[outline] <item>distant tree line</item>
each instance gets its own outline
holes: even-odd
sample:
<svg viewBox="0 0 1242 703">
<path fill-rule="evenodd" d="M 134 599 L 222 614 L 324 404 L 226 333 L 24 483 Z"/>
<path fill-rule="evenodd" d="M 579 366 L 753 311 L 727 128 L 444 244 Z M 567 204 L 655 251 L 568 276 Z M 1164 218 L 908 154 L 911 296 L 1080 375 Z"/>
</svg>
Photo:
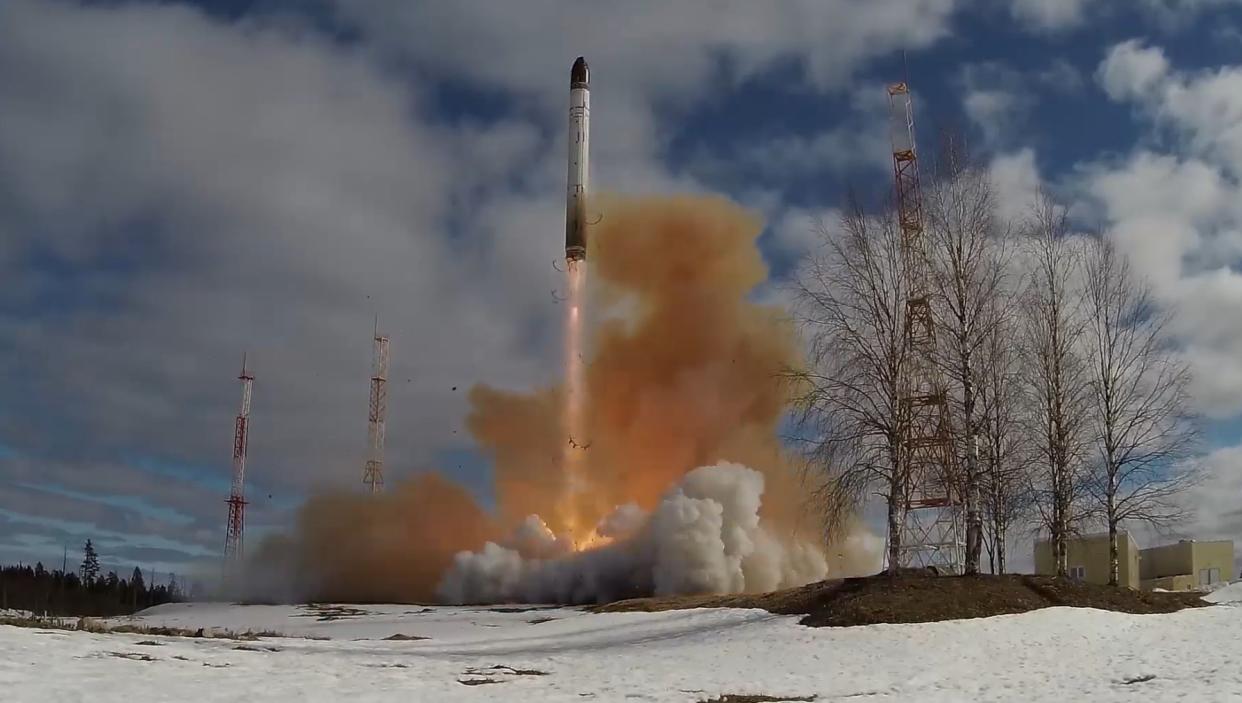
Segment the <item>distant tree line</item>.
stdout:
<svg viewBox="0 0 1242 703">
<path fill-rule="evenodd" d="M 953 460 L 943 475 L 934 476 L 963 509 L 965 573 L 1006 571 L 1006 545 L 1019 531 L 1038 531 L 1049 538 L 1057 573 L 1067 575 L 1067 541 L 1088 526 L 1110 533 L 1112 584 L 1119 581 L 1119 529 L 1136 522 L 1165 528 L 1186 516 L 1179 495 L 1198 480 L 1192 458 L 1198 428 L 1189 403 L 1190 372 L 1168 328 L 1172 312 L 1124 252 L 1099 233 L 1072 229 L 1064 206 L 1045 193 L 1038 194 L 1022 217 L 1003 217 L 987 165 L 966 155 L 960 141 L 950 136 L 925 175 L 922 208 L 910 215 L 891 206 L 872 211 L 850 201 L 839 223 L 820 226 L 821 245 L 809 256 L 796 280 L 796 316 L 808 342 L 809 364 L 791 371 L 811 467 L 822 476 L 820 494 L 830 514 L 850 514 L 872 495 L 882 496 L 888 507 L 887 559 L 901 564 L 903 527 L 921 481 L 914 398 L 937 398 L 947 410 Z M 933 388 L 915 388 L 914 379 L 936 378 Z M 918 318 L 910 313 L 915 302 L 930 313 Z"/>
<path fill-rule="evenodd" d="M 186 600 L 186 595 L 170 573 L 167 583 L 148 585 L 141 570 L 136 566 L 127 578 L 122 578 L 114 571 L 102 572 L 94 545 L 89 539 L 84 546 L 82 562 L 77 571 L 61 570 L 47 570 L 41 561 L 33 565 L 14 565 L 0 566 L 0 610 L 7 609 L 29 611 L 37 615 L 78 617 L 85 616 L 107 617 L 130 614 L 151 606 Z"/>
</svg>

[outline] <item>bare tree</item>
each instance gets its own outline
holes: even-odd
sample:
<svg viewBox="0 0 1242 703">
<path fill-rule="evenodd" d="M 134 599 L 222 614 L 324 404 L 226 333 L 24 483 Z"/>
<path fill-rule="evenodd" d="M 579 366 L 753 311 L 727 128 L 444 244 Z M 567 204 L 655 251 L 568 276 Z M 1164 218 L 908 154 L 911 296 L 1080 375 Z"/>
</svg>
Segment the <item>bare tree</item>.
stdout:
<svg viewBox="0 0 1242 703">
<path fill-rule="evenodd" d="M 1024 385 L 1029 398 L 1029 412 L 1026 418 L 1038 461 L 1034 462 L 1031 480 L 1034 502 L 1040 520 L 1049 533 L 1057 575 L 1067 576 L 1066 548 L 1069 537 L 1080 519 L 1086 416 L 1089 403 L 1084 364 L 1080 352 L 1083 332 L 1081 297 L 1076 279 L 1080 277 L 1081 250 L 1069 233 L 1065 210 L 1044 193 L 1040 195 L 1026 228 L 1031 274 L 1020 305 L 1024 315 L 1023 346 Z"/>
<path fill-rule="evenodd" d="M 979 380 L 980 438 L 980 475 L 982 512 L 986 526 L 984 543 L 987 549 L 992 573 L 1005 573 L 1007 569 L 1007 548 L 1010 531 L 1028 517 L 1032 499 L 1027 471 L 1031 456 L 1030 445 L 1021 423 L 1021 412 L 1024 399 L 1020 373 L 1020 356 L 1014 342 L 1017 332 L 1013 314 L 1016 301 L 1008 294 L 996 302 L 995 318 L 998 322 L 981 351 Z"/>
<path fill-rule="evenodd" d="M 996 303 L 1004 292 L 1007 229 L 998 222 L 996 202 L 989 173 L 978 164 L 970 163 L 951 137 L 942 156 L 937 183 L 928 190 L 925 208 L 929 276 L 942 357 L 941 365 L 954 390 L 955 426 L 965 469 L 962 479 L 966 518 L 965 574 L 979 573 L 983 533 L 979 447 L 982 418 L 979 407 L 980 355 L 999 322 L 1001 309 Z"/>
<path fill-rule="evenodd" d="M 1127 258 L 1107 239 L 1099 238 L 1093 241 L 1085 270 L 1087 319 L 1086 332 L 1093 439 L 1095 448 L 1088 484 L 1093 506 L 1107 525 L 1110 545 L 1110 585 L 1119 584 L 1118 527 L 1125 521 L 1143 522 L 1160 528 L 1185 517 L 1174 498 L 1191 485 L 1195 475 L 1181 460 L 1187 456 L 1196 434 L 1188 407 L 1189 367 L 1173 353 L 1166 329 L 1170 314 L 1158 308 L 1149 284 L 1134 272 Z"/>
<path fill-rule="evenodd" d="M 906 456 L 907 424 L 902 408 L 902 382 L 910 356 L 905 333 L 908 278 L 901 251 L 901 232 L 894 212 L 888 211 L 877 217 L 867 216 L 855 202 L 851 204 L 837 232 L 821 225 L 822 248 L 809 258 L 795 283 L 795 313 L 809 346 L 807 367 L 791 372 L 803 441 L 807 442 L 813 466 L 824 472 L 820 497 L 834 515 L 847 514 L 842 508 L 859 506 L 873 490 L 879 493 L 887 503 L 888 564 L 898 565 L 910 486 L 910 463 Z"/>
</svg>

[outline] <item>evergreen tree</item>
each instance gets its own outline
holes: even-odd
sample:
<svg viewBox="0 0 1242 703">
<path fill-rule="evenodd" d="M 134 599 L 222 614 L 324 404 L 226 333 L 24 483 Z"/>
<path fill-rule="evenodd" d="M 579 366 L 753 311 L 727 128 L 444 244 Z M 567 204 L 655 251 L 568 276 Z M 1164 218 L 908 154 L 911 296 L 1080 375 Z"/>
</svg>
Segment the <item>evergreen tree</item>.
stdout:
<svg viewBox="0 0 1242 703">
<path fill-rule="evenodd" d="M 130 580 L 131 592 L 131 601 L 130 605 L 133 610 L 138 610 L 140 606 L 145 607 L 146 599 L 146 588 L 141 570 L 135 566 Z"/>
<path fill-rule="evenodd" d="M 88 588 L 93 585 L 99 575 L 100 568 L 97 554 L 90 539 L 85 542 L 84 551 L 84 558 L 81 567 L 81 577 L 83 582 Z"/>
</svg>

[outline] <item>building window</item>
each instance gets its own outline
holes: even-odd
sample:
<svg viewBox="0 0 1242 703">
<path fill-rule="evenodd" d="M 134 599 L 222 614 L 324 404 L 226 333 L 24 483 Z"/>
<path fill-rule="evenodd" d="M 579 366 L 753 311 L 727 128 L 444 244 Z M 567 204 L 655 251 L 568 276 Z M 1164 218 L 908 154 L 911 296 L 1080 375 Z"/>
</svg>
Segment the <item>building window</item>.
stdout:
<svg viewBox="0 0 1242 703">
<path fill-rule="evenodd" d="M 1085 566 L 1079 566 L 1070 566 L 1068 570 L 1069 577 L 1074 580 L 1081 581 L 1085 580 Z"/>
<path fill-rule="evenodd" d="M 1203 586 L 1217 584 L 1220 580 L 1220 575 L 1219 568 L 1210 568 L 1208 569 L 1201 569 L 1199 573 L 1199 585 Z"/>
</svg>

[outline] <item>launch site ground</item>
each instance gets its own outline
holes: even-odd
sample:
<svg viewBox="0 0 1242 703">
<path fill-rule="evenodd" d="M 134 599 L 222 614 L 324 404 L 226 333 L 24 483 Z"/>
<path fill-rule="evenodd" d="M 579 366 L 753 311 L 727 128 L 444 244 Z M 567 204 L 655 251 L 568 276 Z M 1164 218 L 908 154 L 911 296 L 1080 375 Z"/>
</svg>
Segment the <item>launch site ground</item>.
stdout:
<svg viewBox="0 0 1242 703">
<path fill-rule="evenodd" d="M 706 608 L 635 612 L 594 612 L 580 607 L 445 607 L 397 605 L 247 605 L 196 603 L 164 605 L 101 625 L 148 628 L 146 632 L 97 633 L 42 627 L 0 627 L 0 688 L 3 700 L 180 701 L 455 701 L 611 701 L 906 700 L 913 701 L 1022 700 L 1026 701 L 1229 700 L 1242 696 L 1242 640 L 1236 636 L 1242 610 L 1242 583 L 1204 596 L 1211 605 L 1157 614 L 1135 614 L 1080 607 L 1040 607 L 1100 591 L 1065 587 L 1047 591 L 1044 581 L 1015 578 L 994 581 L 994 608 L 1022 609 L 1015 598 L 1040 609 L 1017 614 L 936 622 L 812 628 L 798 624 L 808 613 L 783 615 L 756 608 Z M 837 602 L 875 619 L 891 616 L 904 606 L 892 605 L 877 615 L 874 582 L 846 582 L 788 592 L 780 599 L 789 611 L 834 591 Z M 1110 606 L 1166 611 L 1189 603 L 1187 596 L 1157 597 Z M 921 589 L 938 588 L 955 579 L 908 580 L 909 603 Z M 602 610 L 667 607 L 671 602 L 622 603 Z M 205 636 L 172 636 L 155 632 L 198 632 Z"/>
<path fill-rule="evenodd" d="M 820 582 L 772 593 L 637 599 L 617 602 L 593 608 L 597 612 L 650 612 L 698 607 L 760 608 L 776 614 L 803 616 L 799 623 L 813 627 L 932 622 L 1013 614 L 1055 606 L 1090 608 L 1136 614 L 1166 613 L 1207 604 L 1197 593 L 1145 592 L 1042 576 L 1018 575 L 938 578 L 913 570 L 897 579 L 882 575 Z"/>
</svg>

